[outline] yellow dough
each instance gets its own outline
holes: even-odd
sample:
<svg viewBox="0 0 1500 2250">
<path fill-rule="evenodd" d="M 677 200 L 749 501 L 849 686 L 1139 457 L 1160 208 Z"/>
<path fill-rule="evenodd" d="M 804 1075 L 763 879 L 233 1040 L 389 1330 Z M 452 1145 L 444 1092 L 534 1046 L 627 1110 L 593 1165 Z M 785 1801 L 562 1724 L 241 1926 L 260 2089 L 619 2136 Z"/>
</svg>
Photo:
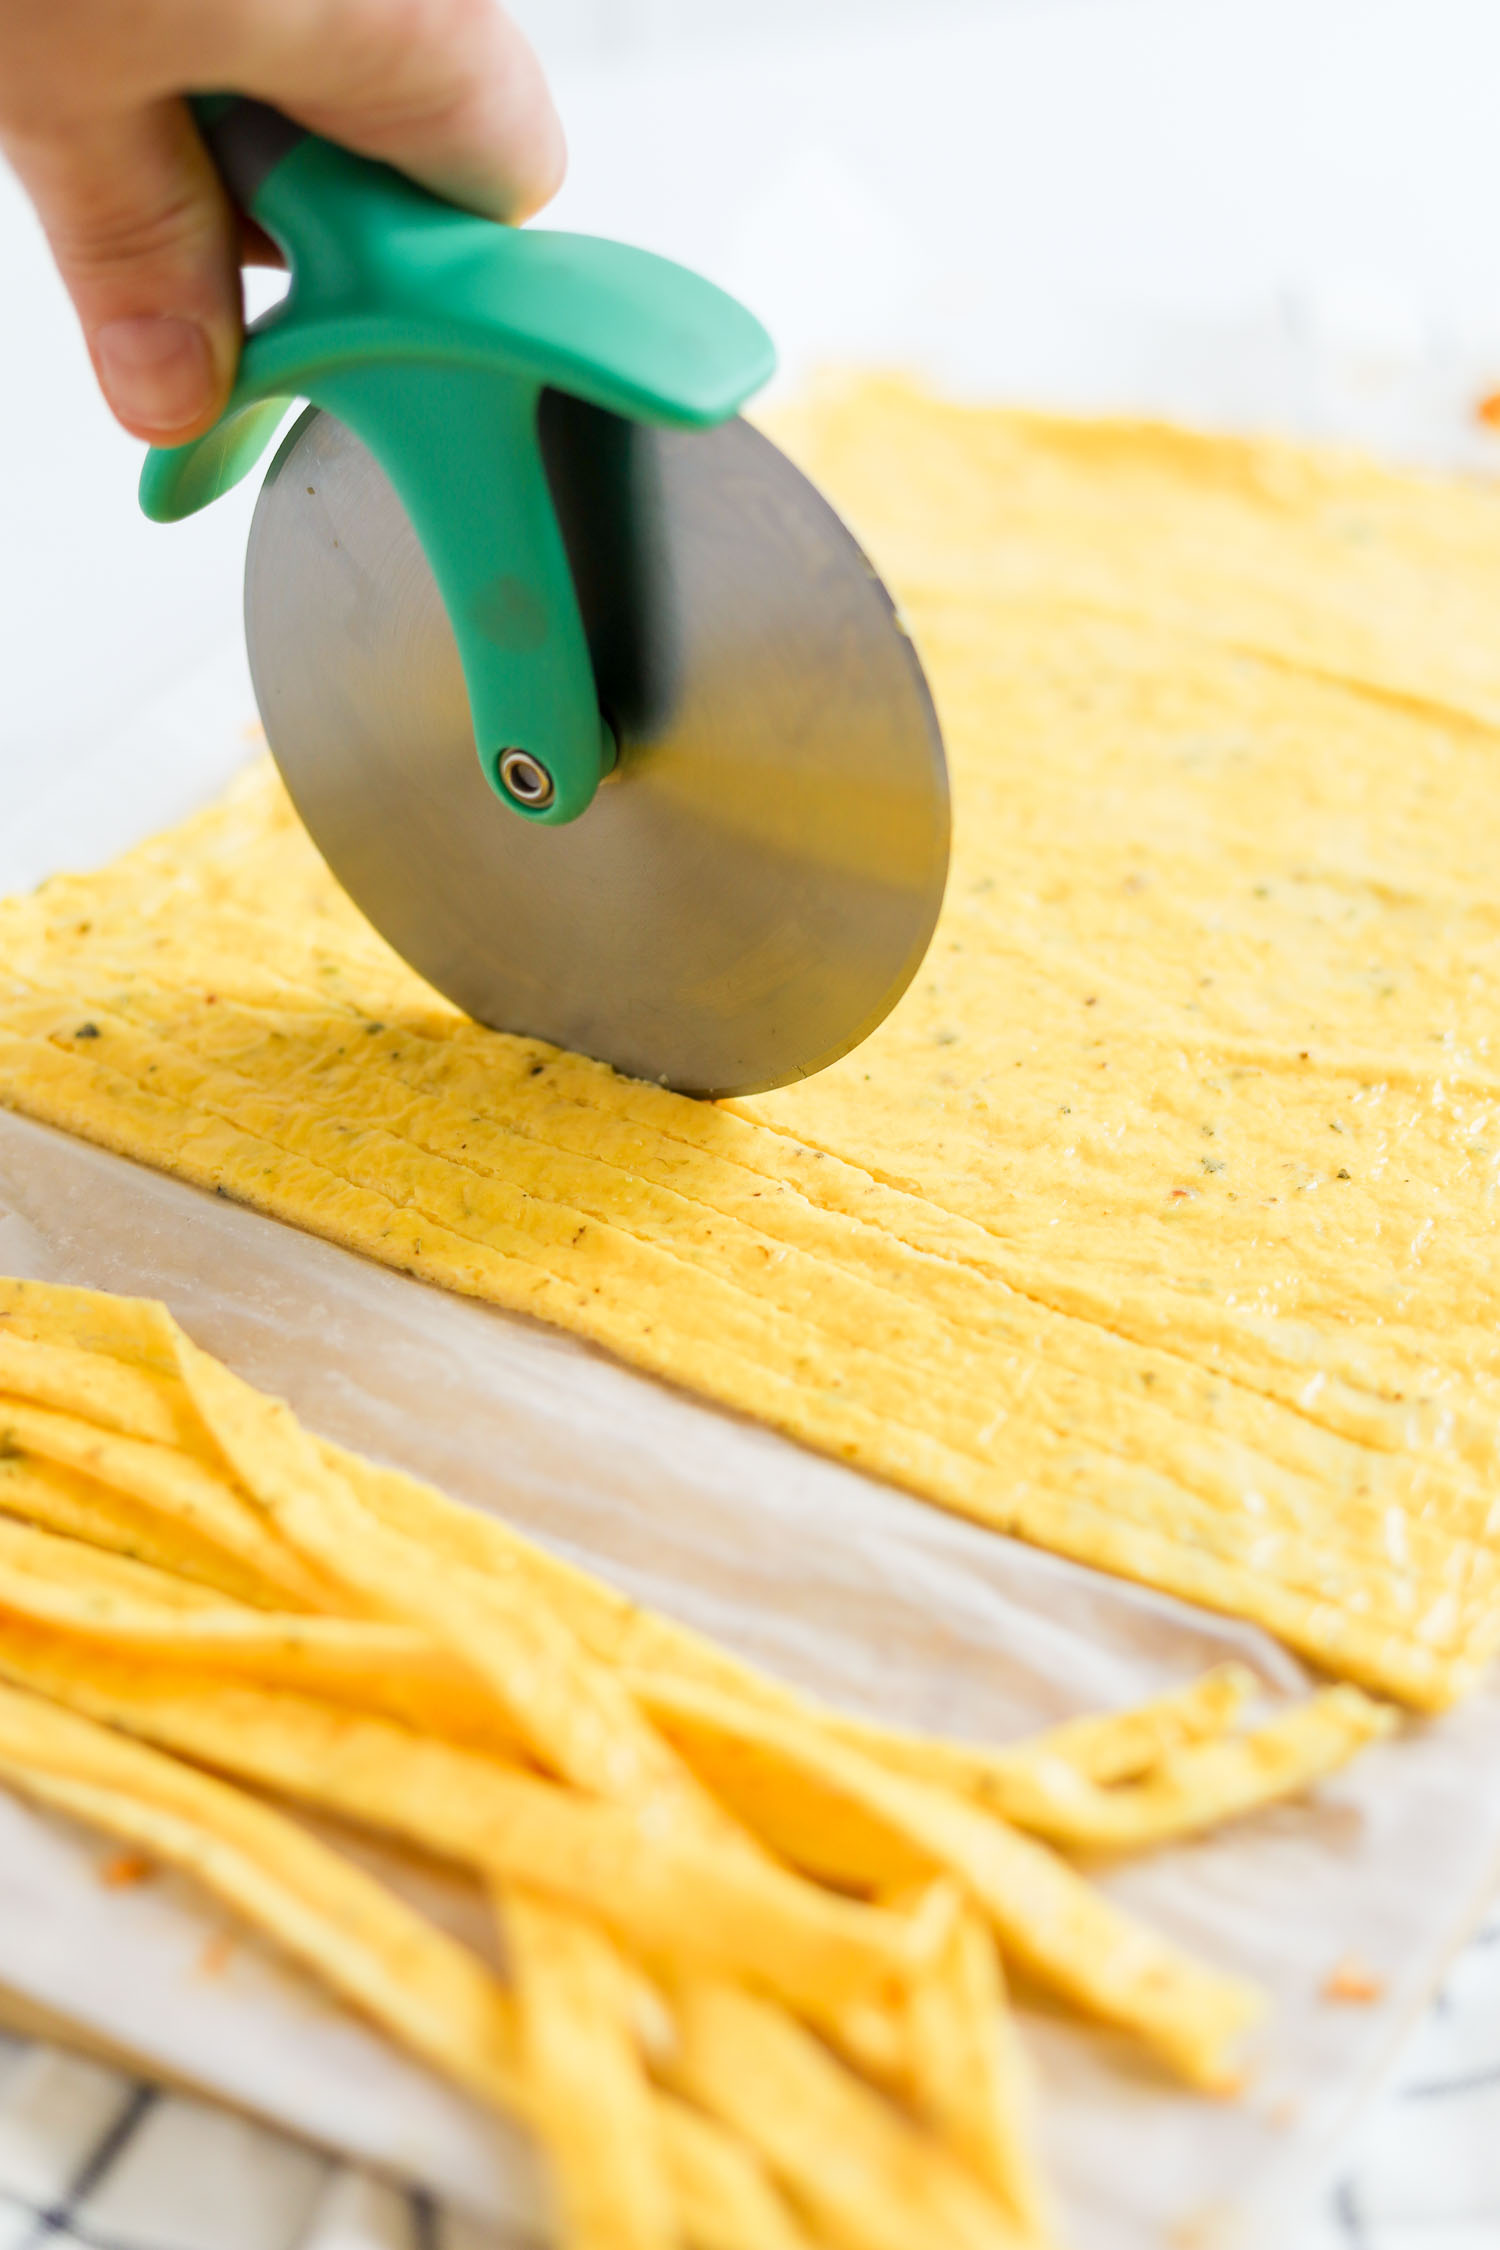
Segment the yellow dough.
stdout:
<svg viewBox="0 0 1500 2250">
<path fill-rule="evenodd" d="M 0 1100 L 452 1288 L 548 1319 L 938 1503 L 1061 1552 L 1261 1623 L 1333 1671 L 1430 1708 L 1469 1687 L 1498 1641 L 1496 1190 L 1500 1132 L 1500 501 L 1483 489 L 1394 477 L 1355 460 L 1139 425 L 1075 423 L 944 405 L 890 382 L 817 396 L 783 433 L 863 534 L 898 592 L 931 671 L 954 767 L 957 835 L 948 907 L 915 988 L 873 1039 L 817 1080 L 729 1107 L 705 1107 L 461 1019 L 392 958 L 335 889 L 267 771 L 224 804 L 93 876 L 59 878 L 0 909 Z"/>
</svg>

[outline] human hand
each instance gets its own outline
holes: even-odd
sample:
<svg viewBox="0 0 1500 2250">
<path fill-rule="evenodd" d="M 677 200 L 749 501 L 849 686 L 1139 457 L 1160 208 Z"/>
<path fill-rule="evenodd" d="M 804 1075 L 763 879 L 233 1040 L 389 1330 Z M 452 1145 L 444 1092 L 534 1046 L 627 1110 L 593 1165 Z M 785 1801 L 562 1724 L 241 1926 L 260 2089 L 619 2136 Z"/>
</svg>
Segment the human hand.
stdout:
<svg viewBox="0 0 1500 2250">
<path fill-rule="evenodd" d="M 129 0 L 0 0 L 0 145 L 33 200 L 81 322 L 100 388 L 124 428 L 157 444 L 181 444 L 211 426 L 229 394 L 242 335 L 241 228 L 181 96 L 185 90 L 231 90 L 272 103 L 310 130 L 398 167 L 451 201 L 509 222 L 525 218 L 556 192 L 566 159 L 561 127 L 533 52 L 495 0 Z"/>
</svg>

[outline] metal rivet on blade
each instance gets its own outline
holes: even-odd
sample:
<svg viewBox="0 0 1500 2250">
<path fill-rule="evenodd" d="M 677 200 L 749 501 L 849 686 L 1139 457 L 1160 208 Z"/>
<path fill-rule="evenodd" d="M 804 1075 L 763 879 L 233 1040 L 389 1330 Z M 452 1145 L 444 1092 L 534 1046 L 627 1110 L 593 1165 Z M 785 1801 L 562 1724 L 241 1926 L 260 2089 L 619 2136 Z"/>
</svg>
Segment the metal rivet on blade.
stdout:
<svg viewBox="0 0 1500 2250">
<path fill-rule="evenodd" d="M 510 796 L 519 804 L 529 810 L 542 809 L 551 804 L 556 794 L 552 774 L 542 762 L 524 749 L 512 747 L 502 751 L 499 761 L 499 773 L 502 784 Z"/>
</svg>

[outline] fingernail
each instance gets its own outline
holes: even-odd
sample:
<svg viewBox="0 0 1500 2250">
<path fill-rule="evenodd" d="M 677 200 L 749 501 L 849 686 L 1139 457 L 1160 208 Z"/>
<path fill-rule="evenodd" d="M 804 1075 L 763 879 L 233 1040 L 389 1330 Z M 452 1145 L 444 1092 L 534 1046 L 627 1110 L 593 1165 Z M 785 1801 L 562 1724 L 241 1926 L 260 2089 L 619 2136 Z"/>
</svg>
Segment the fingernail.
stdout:
<svg viewBox="0 0 1500 2250">
<path fill-rule="evenodd" d="M 196 322 L 176 316 L 146 316 L 110 320 L 94 332 L 93 344 L 100 380 L 110 405 L 120 419 L 143 433 L 177 431 L 195 422 L 212 410 L 215 389 L 213 359 L 207 335 Z"/>
</svg>

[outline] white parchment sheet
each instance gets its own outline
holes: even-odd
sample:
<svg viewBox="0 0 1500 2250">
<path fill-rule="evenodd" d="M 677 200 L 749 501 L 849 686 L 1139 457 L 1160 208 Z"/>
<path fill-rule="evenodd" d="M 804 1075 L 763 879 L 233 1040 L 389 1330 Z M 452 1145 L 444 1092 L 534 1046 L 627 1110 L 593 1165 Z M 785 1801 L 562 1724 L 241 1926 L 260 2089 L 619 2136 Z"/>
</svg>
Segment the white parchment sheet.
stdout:
<svg viewBox="0 0 1500 2250">
<path fill-rule="evenodd" d="M 643 1377 L 548 1329 L 441 1294 L 262 1217 L 19 1119 L 0 1113 L 0 1270 L 163 1297 L 190 1333 L 255 1382 L 288 1398 L 311 1426 L 508 1517 L 558 1548 L 807 1686 L 905 1723 L 1002 1740 L 1072 1713 L 1143 1698 L 1228 1655 L 1253 1663 L 1273 1697 L 1303 1685 L 1301 1669 L 1264 1637 L 972 1527 Z M 1167 1932 L 1270 1988 L 1276 2008 L 1240 2102 L 1185 2097 L 1114 2040 L 1058 2018 L 1026 2018 L 1044 2082 L 1045 2138 L 1077 2250 L 1275 2250 L 1326 2154 L 1488 1894 L 1500 1851 L 1500 1690 L 1377 1749 L 1316 1798 L 1114 1872 L 1110 1887 Z M 538 2213 L 536 2174 L 517 2140 L 404 2060 L 248 1937 L 224 1946 L 224 1916 L 174 1880 L 121 1891 L 100 1886 L 100 1843 L 0 1796 L 0 1983 L 326 2145 L 381 2163 L 531 2237 Z M 481 1945 L 489 1943 L 481 1905 L 465 1888 L 382 1859 L 389 1873 Z M 1384 1982 L 1378 2003 L 1351 2006 L 1323 1996 L 1329 1971 L 1352 1955 Z"/>
</svg>

